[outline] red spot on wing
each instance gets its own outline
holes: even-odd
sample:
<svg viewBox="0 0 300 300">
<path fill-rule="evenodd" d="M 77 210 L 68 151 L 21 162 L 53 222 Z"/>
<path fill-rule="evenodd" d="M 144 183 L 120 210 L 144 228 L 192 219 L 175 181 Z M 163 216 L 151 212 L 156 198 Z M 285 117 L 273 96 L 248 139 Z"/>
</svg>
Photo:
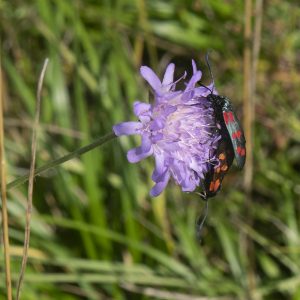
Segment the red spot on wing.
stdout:
<svg viewBox="0 0 300 300">
<path fill-rule="evenodd" d="M 236 149 L 237 153 L 241 156 L 245 156 L 246 152 L 245 148 L 244 148 L 240 146 L 239 145 Z"/>
<path fill-rule="evenodd" d="M 228 166 L 229 165 L 225 164 L 221 167 L 221 171 L 226 172 L 228 170 Z"/>
<path fill-rule="evenodd" d="M 210 182 L 209 181 L 208 189 L 209 187 L 209 192 L 213 194 L 213 195 L 217 193 L 221 186 L 221 183 L 225 174 L 228 170 L 229 166 L 228 165 L 226 152 L 223 152 L 219 153 L 218 157 L 220 161 L 220 165 L 214 169 L 214 172 Z"/>
<path fill-rule="evenodd" d="M 223 116 L 225 124 L 229 124 L 228 123 L 229 118 L 227 112 L 223 112 Z"/>
<path fill-rule="evenodd" d="M 219 188 L 221 183 L 220 179 L 217 179 L 214 183 L 214 192 L 217 192 Z"/>
<path fill-rule="evenodd" d="M 232 133 L 232 139 L 236 139 L 241 137 L 242 133 L 240 130 L 238 130 Z"/>
<path fill-rule="evenodd" d="M 220 153 L 218 157 L 220 161 L 221 160 L 225 160 L 226 156 L 224 153 Z"/>
<path fill-rule="evenodd" d="M 212 182 L 214 181 L 210 182 L 209 191 L 212 192 L 214 191 L 214 182 Z"/>
<path fill-rule="evenodd" d="M 228 113 L 229 122 L 234 122 L 234 117 L 232 112 L 231 111 L 229 112 Z"/>
<path fill-rule="evenodd" d="M 231 123 L 235 121 L 233 113 L 230 111 L 228 112 L 224 111 L 223 114 L 223 118 L 226 125 L 229 123 Z"/>
<path fill-rule="evenodd" d="M 209 191 L 215 193 L 219 190 L 221 184 L 221 180 L 218 178 L 214 181 L 212 181 L 210 182 Z"/>
</svg>

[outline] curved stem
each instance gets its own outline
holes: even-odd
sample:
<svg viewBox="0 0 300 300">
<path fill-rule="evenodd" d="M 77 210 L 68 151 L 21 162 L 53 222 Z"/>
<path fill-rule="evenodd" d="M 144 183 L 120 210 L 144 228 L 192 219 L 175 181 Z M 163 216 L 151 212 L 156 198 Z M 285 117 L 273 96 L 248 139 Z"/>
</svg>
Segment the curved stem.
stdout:
<svg viewBox="0 0 300 300">
<path fill-rule="evenodd" d="M 54 160 L 36 169 L 34 173 L 34 176 L 38 175 L 65 162 L 83 154 L 90 151 L 95 148 L 102 145 L 107 142 L 113 140 L 117 136 L 112 132 L 109 133 L 97 139 L 93 142 L 90 144 L 76 150 L 64 156 Z M 11 182 L 7 184 L 7 190 L 9 190 L 19 185 L 24 183 L 28 180 L 29 176 L 29 174 L 22 176 Z"/>
<path fill-rule="evenodd" d="M 32 206 L 33 194 L 34 180 L 35 164 L 36 160 L 37 138 L 37 129 L 39 124 L 42 98 L 41 96 L 43 84 L 49 60 L 50 59 L 46 58 L 43 65 L 39 78 L 38 82 L 36 104 L 36 108 L 34 121 L 34 125 L 32 131 L 31 154 L 31 161 L 29 175 L 28 192 L 27 199 L 26 218 L 25 227 L 24 242 L 22 260 L 21 268 L 17 284 L 16 295 L 16 300 L 20 300 L 21 289 L 24 279 L 27 264 L 29 247 L 30 245 L 30 236 L 31 232 L 30 228 L 31 224 Z"/>
</svg>

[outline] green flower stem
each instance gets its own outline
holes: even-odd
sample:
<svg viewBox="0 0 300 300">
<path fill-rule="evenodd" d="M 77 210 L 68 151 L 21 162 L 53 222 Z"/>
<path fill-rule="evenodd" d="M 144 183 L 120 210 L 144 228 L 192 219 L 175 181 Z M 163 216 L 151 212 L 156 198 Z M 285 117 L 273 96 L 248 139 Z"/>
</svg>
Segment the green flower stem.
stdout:
<svg viewBox="0 0 300 300">
<path fill-rule="evenodd" d="M 95 148 L 104 144 L 116 138 L 116 135 L 112 132 L 111 132 L 107 134 L 106 135 L 99 138 L 90 144 L 76 150 L 64 156 L 54 160 L 40 167 L 35 170 L 34 176 L 38 175 L 49 169 L 53 168 L 70 160 L 85 153 L 90 151 Z M 7 184 L 7 190 L 9 190 L 15 187 L 24 183 L 28 180 L 29 176 L 29 174 L 22 176 L 11 182 Z"/>
</svg>

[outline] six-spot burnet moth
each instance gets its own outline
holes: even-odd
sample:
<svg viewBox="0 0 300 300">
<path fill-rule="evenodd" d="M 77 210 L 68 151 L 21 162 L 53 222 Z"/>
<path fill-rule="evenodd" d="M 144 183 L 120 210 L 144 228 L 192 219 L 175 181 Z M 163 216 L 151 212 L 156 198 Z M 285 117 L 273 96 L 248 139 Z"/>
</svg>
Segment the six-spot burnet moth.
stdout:
<svg viewBox="0 0 300 300">
<path fill-rule="evenodd" d="M 206 176 L 203 187 L 204 189 L 203 194 L 203 198 L 207 199 L 207 198 L 215 196 L 218 191 L 220 190 L 222 181 L 225 175 L 228 171 L 235 157 L 238 169 L 242 169 L 245 163 L 246 154 L 245 139 L 243 131 L 235 112 L 230 101 L 227 97 L 216 95 L 212 93 L 207 98 L 212 102 L 214 110 L 216 123 L 219 128 L 221 137 L 217 150 L 217 157 L 219 160 L 219 165 L 216 167 L 212 165 L 210 170 Z"/>
<path fill-rule="evenodd" d="M 214 94 L 214 85 L 211 91 L 208 87 L 200 84 L 210 90 L 211 93 L 206 97 L 212 104 L 214 111 L 216 125 L 220 133 L 221 137 L 216 154 L 220 164 L 217 166 L 211 165 L 211 168 L 207 174 L 202 185 L 203 187 L 203 192 L 201 195 L 205 200 L 216 195 L 216 193 L 220 190 L 222 181 L 231 166 L 235 157 L 238 169 L 242 169 L 245 163 L 246 155 L 245 139 L 243 130 L 237 117 L 230 100 L 227 97 Z M 213 77 L 209 63 L 207 53 L 206 60 L 213 82 L 214 83 Z"/>
<path fill-rule="evenodd" d="M 216 127 L 221 136 L 216 152 L 217 159 L 219 160 L 219 164 L 216 166 L 212 164 L 209 171 L 208 171 L 202 184 L 202 190 L 201 196 L 206 202 L 205 211 L 203 217 L 199 217 L 196 223 L 196 227 L 198 239 L 200 240 L 201 231 L 208 212 L 208 198 L 213 197 L 217 194 L 220 189 L 224 177 L 233 163 L 235 157 L 238 169 L 242 169 L 245 163 L 246 155 L 246 143 L 243 130 L 237 117 L 230 100 L 227 97 L 214 94 L 214 81 L 207 54 L 206 56 L 206 60 L 213 83 L 213 87 L 212 90 L 202 84 L 200 85 L 206 88 L 211 92 L 206 98 L 211 102 L 214 111 Z"/>
</svg>

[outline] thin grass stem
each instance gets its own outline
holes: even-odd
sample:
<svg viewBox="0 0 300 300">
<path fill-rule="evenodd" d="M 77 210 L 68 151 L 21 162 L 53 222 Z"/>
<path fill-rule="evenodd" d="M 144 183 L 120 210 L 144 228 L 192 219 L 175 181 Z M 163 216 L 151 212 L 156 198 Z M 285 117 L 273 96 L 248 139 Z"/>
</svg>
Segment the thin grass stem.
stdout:
<svg viewBox="0 0 300 300">
<path fill-rule="evenodd" d="M 72 159 L 90 151 L 97 147 L 102 145 L 116 138 L 115 134 L 112 132 L 109 133 L 97 139 L 93 142 L 74 151 L 64 156 L 54 160 L 36 169 L 34 173 L 34 176 L 40 175 L 42 173 L 50 169 L 57 167 L 57 166 L 66 162 Z M 22 176 L 11 182 L 7 185 L 7 190 L 9 190 L 22 184 L 29 180 L 29 174 Z"/>
</svg>

